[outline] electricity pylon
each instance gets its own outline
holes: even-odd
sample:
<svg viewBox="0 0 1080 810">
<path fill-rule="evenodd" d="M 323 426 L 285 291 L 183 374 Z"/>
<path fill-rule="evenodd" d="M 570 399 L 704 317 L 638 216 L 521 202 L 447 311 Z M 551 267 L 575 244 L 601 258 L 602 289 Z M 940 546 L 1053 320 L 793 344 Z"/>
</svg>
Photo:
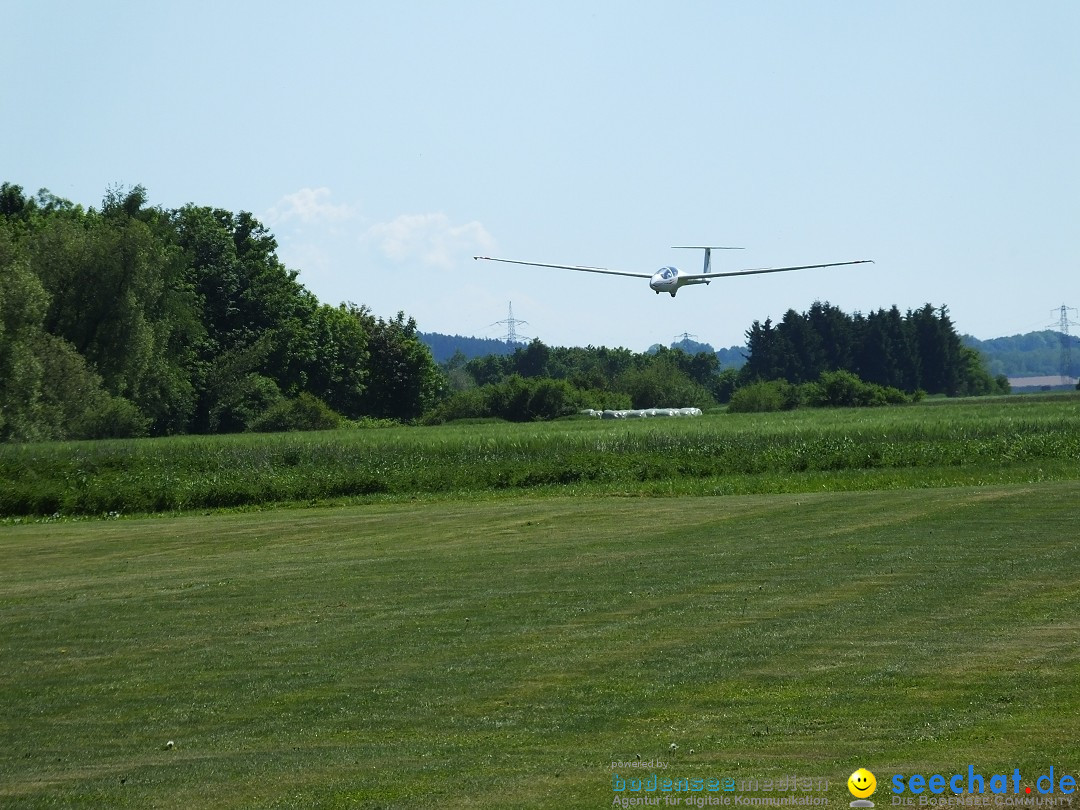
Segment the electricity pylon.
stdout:
<svg viewBox="0 0 1080 810">
<path fill-rule="evenodd" d="M 521 342 L 528 336 L 520 335 L 517 331 L 517 326 L 529 323 L 524 320 L 514 318 L 512 307 L 512 302 L 509 302 L 508 313 L 508 318 L 491 324 L 491 326 L 501 326 L 505 325 L 507 329 L 505 339 L 508 344 Z"/>
</svg>

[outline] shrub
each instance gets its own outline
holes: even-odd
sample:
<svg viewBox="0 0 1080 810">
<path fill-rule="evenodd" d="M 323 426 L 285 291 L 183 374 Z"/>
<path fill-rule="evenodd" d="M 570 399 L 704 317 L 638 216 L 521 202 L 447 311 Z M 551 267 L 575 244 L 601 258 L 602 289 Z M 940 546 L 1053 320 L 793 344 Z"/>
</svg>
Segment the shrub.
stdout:
<svg viewBox="0 0 1080 810">
<path fill-rule="evenodd" d="M 575 413 L 581 405 L 580 393 L 564 380 L 544 379 L 539 379 L 534 386 L 528 401 L 526 416 L 530 420 L 542 419 L 548 420 Z"/>
<path fill-rule="evenodd" d="M 906 404 L 910 402 L 918 401 L 914 394 L 910 396 L 906 394 L 901 390 L 892 386 L 886 386 L 882 388 L 886 404 Z"/>
<path fill-rule="evenodd" d="M 210 432 L 240 432 L 246 430 L 255 430 L 254 424 L 272 411 L 286 403 L 276 383 L 268 377 L 255 373 L 248 373 L 225 386 L 220 398 L 210 407 L 209 424 Z"/>
<path fill-rule="evenodd" d="M 642 368 L 631 368 L 620 375 L 614 384 L 617 389 L 629 396 L 633 407 L 639 409 L 658 407 L 696 407 L 704 409 L 715 405 L 716 401 L 707 388 L 694 380 L 671 363 L 661 362 Z"/>
<path fill-rule="evenodd" d="M 253 420 L 249 429 L 258 432 L 273 432 L 327 430 L 339 428 L 343 423 L 343 417 L 331 409 L 324 401 L 304 391 L 297 398 L 279 401 Z"/>
<path fill-rule="evenodd" d="M 80 418 L 73 424 L 71 434 L 73 438 L 88 439 L 133 438 L 147 435 L 150 420 L 143 415 L 135 404 L 125 398 L 103 394 L 94 398 Z"/>
<path fill-rule="evenodd" d="M 524 378 L 515 374 L 503 382 L 457 392 L 445 400 L 429 414 L 425 421 L 433 425 L 452 420 L 496 418 L 517 422 L 550 420 L 573 414 L 584 408 L 629 408 L 629 397 L 621 393 L 603 391 L 581 390 L 567 381 L 548 378 Z"/>
<path fill-rule="evenodd" d="M 631 398 L 626 394 L 621 392 L 595 389 L 580 389 L 583 403 L 582 408 L 592 408 L 598 410 L 610 409 L 615 410 L 631 409 L 633 406 Z"/>
<path fill-rule="evenodd" d="M 822 373 L 817 381 L 804 385 L 804 399 L 807 404 L 814 407 L 874 407 L 892 404 L 902 404 L 918 400 L 894 387 L 865 382 L 856 375 L 846 371 L 839 370 Z"/>
<path fill-rule="evenodd" d="M 425 422 L 431 424 L 438 424 L 448 421 L 467 419 L 483 418 L 489 416 L 487 398 L 483 389 L 477 388 L 458 391 L 444 400 L 425 418 Z"/>
<path fill-rule="evenodd" d="M 822 372 L 817 381 L 807 385 L 807 403 L 813 406 L 830 407 L 853 407 L 863 404 L 872 404 L 873 391 L 855 375 L 849 372 L 839 370 L 828 372 Z"/>
<path fill-rule="evenodd" d="M 766 412 L 796 409 L 801 400 L 799 388 L 783 380 L 765 381 L 756 382 L 738 389 L 732 396 L 728 408 L 728 412 Z"/>
<path fill-rule="evenodd" d="M 501 383 L 483 387 L 487 400 L 488 414 L 512 421 L 529 421 L 528 404 L 532 393 L 531 389 L 534 381 L 528 381 L 515 373 Z"/>
<path fill-rule="evenodd" d="M 732 368 L 727 368 L 712 376 L 709 382 L 708 389 L 710 393 L 718 403 L 723 404 L 729 403 L 737 387 L 738 379 L 738 371 Z"/>
</svg>

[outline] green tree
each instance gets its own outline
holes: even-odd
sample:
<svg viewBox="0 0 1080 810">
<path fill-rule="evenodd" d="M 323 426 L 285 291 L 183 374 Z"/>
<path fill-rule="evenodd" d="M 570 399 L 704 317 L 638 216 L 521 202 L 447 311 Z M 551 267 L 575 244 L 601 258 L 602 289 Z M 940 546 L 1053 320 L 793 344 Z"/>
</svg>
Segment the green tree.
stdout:
<svg viewBox="0 0 1080 810">
<path fill-rule="evenodd" d="M 200 382 L 198 407 L 193 427 L 197 432 L 216 433 L 242 432 L 248 429 L 257 417 L 282 399 L 282 393 L 274 380 L 261 373 L 270 350 L 270 337 L 265 335 L 249 344 L 238 346 L 222 351 L 205 365 Z"/>
<path fill-rule="evenodd" d="M 848 315 L 838 308 L 826 302 L 814 301 L 806 315 L 806 319 L 813 333 L 817 336 L 819 349 L 819 361 L 822 371 L 853 368 L 857 335 L 856 328 L 857 318 Z"/>
<path fill-rule="evenodd" d="M 625 371 L 616 382 L 615 389 L 628 395 L 634 408 L 671 407 L 694 407 L 705 408 L 713 406 L 715 402 L 706 388 L 692 379 L 682 371 L 671 357 L 662 356 L 647 365 Z"/>
<path fill-rule="evenodd" d="M 1008 393 L 1010 389 L 1007 377 L 1000 375 L 992 377 L 986 366 L 984 359 L 979 352 L 969 346 L 961 346 L 959 350 L 960 361 L 959 378 L 959 393 L 966 396 L 973 396 Z"/>
<path fill-rule="evenodd" d="M 146 194 L 138 187 L 128 195 L 107 197 L 102 213 L 78 211 L 49 202 L 53 209 L 64 213 L 41 216 L 29 240 L 30 262 L 50 298 L 44 324 L 46 331 L 69 342 L 101 377 L 107 391 L 135 403 L 150 420 L 155 432 L 175 432 L 185 429 L 196 397 L 190 381 L 195 355 L 192 346 L 202 331 L 194 312 L 194 292 L 184 278 L 180 255 L 170 243 L 171 231 L 157 211 L 141 209 Z"/>
<path fill-rule="evenodd" d="M 198 372 L 194 375 L 199 405 L 193 422 L 199 431 L 218 425 L 220 429 L 241 429 L 251 407 L 272 398 L 267 379 L 282 393 L 292 395 L 307 389 L 309 368 L 320 369 L 316 343 L 317 331 L 312 329 L 318 307 L 316 299 L 297 281 L 297 272 L 286 269 L 276 256 L 276 240 L 252 215 L 190 205 L 171 213 L 170 218 L 185 263 L 187 278 L 195 292 L 205 337 L 198 346 Z M 228 377 L 220 369 L 234 367 L 238 362 L 248 370 Z M 322 368 L 322 372 L 332 374 L 334 369 Z M 226 413 L 234 413 L 236 417 L 222 418 Z"/>
<path fill-rule="evenodd" d="M 787 360 L 790 350 L 778 329 L 773 327 L 771 320 L 767 318 L 763 323 L 755 320 L 746 334 L 748 354 L 746 363 L 740 371 L 740 380 L 746 383 L 758 380 L 770 380 L 784 378 L 787 366 Z"/>
<path fill-rule="evenodd" d="M 43 336 L 42 322 L 48 305 L 48 296 L 40 282 L 30 269 L 29 260 L 13 238 L 12 229 L 6 219 L 0 217 L 0 439 L 13 439 L 23 441 L 45 438 L 39 425 L 39 410 L 44 371 L 33 345 Z M 10 193 L 5 183 L 4 195 Z"/>
<path fill-rule="evenodd" d="M 27 251 L 14 240 L 9 222 L 0 217 L 0 440 L 35 441 L 55 439 L 142 435 L 146 431 L 147 421 L 132 403 L 105 390 L 99 377 L 69 342 L 44 330 L 44 320 L 49 307 L 49 295 L 33 271 Z"/>
<path fill-rule="evenodd" d="M 930 394 L 943 393 L 949 396 L 955 396 L 960 393 L 961 383 L 962 344 L 950 320 L 945 306 L 936 309 L 929 302 L 917 311 L 909 311 L 906 318 L 913 345 L 918 353 L 920 373 L 919 386 Z"/>
<path fill-rule="evenodd" d="M 416 420 L 437 401 L 442 379 L 427 347 L 418 337 L 415 320 L 400 312 L 392 319 L 373 318 L 364 308 L 362 313 L 368 329 L 369 363 L 367 385 L 362 397 L 363 414 L 380 418 Z"/>
<path fill-rule="evenodd" d="M 721 404 L 725 404 L 729 402 L 735 391 L 737 390 L 739 378 L 739 371 L 733 368 L 725 368 L 712 378 L 708 387 L 711 394 L 716 401 Z"/>
<path fill-rule="evenodd" d="M 477 385 L 482 386 L 499 382 L 509 375 L 511 360 L 505 356 L 492 354 L 469 360 L 464 367 L 474 379 Z"/>
<path fill-rule="evenodd" d="M 21 186 L 5 182 L 0 187 L 0 218 L 7 220 L 26 220 L 31 216 L 36 208 L 34 201 L 26 197 Z"/>
<path fill-rule="evenodd" d="M 370 358 L 368 350 L 369 331 L 369 319 L 367 311 L 350 303 L 335 307 L 321 305 L 315 312 L 310 325 L 313 356 L 306 369 L 308 390 L 334 410 L 350 418 L 357 418 L 364 413 L 364 398 Z"/>
<path fill-rule="evenodd" d="M 477 388 L 476 382 L 466 369 L 467 358 L 459 349 L 441 366 L 445 377 L 444 391 L 448 394 Z"/>
<path fill-rule="evenodd" d="M 524 377 L 543 377 L 548 376 L 549 350 L 538 338 L 534 338 L 525 348 L 516 350 L 513 356 L 513 361 L 516 373 Z"/>
<path fill-rule="evenodd" d="M 826 367 L 825 352 L 821 336 L 816 332 L 807 317 L 789 308 L 777 328 L 779 342 L 785 347 L 782 358 L 782 372 L 781 377 L 792 383 L 797 384 L 816 378 Z"/>
<path fill-rule="evenodd" d="M 42 372 L 38 418 L 44 434 L 37 438 L 71 439 L 129 438 L 146 435 L 148 423 L 135 404 L 124 398 L 110 394 L 105 388 L 101 379 L 88 365 L 86 361 L 69 343 L 54 335 L 42 334 L 34 342 L 33 348 Z"/>
<path fill-rule="evenodd" d="M 977 355 L 966 353 L 945 306 L 936 308 L 929 304 L 902 317 L 896 307 L 871 313 L 868 317 L 846 315 L 831 305 L 815 302 L 809 313 L 801 315 L 790 309 L 777 327 L 756 321 L 747 333 L 748 359 L 740 374 L 740 383 L 744 385 L 755 380 L 782 379 L 795 384 L 814 382 L 823 372 L 844 371 L 856 374 L 869 383 L 914 393 L 919 390 L 950 395 L 974 392 L 987 392 L 997 387 Z"/>
<path fill-rule="evenodd" d="M 899 363 L 894 355 L 896 343 L 887 330 L 886 318 L 880 311 L 865 317 L 856 314 L 854 322 L 855 331 L 861 337 L 853 356 L 853 369 L 861 378 L 879 385 L 893 385 L 903 388 L 903 381 Z M 902 337 L 902 323 L 897 326 Z"/>
</svg>

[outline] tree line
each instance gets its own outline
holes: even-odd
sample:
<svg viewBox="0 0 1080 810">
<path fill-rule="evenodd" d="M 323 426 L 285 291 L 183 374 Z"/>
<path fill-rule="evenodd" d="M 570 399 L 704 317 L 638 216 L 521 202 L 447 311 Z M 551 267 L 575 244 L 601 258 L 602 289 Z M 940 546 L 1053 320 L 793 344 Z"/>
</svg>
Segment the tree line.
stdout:
<svg viewBox="0 0 1080 810">
<path fill-rule="evenodd" d="M 868 313 L 850 315 L 827 303 L 815 302 L 806 313 L 788 310 L 779 323 L 755 321 L 747 332 L 747 363 L 740 372 L 744 381 L 782 380 L 795 385 L 817 380 L 823 372 L 847 371 L 865 382 L 910 393 L 919 391 L 950 396 L 967 396 L 1009 392 L 1005 376 L 991 377 L 979 352 L 963 343 L 952 322 L 946 306 L 934 307 L 930 303 L 902 315 L 896 306 Z"/>
<path fill-rule="evenodd" d="M 429 348 L 436 363 L 443 365 L 459 351 L 471 358 L 493 354 L 509 354 L 525 345 L 524 341 L 511 342 L 496 338 L 481 338 L 456 335 L 450 335 L 434 332 L 419 332 L 420 338 Z"/>
<path fill-rule="evenodd" d="M 1075 376 L 1080 366 L 1080 337 L 1048 329 L 1019 335 L 982 340 L 966 335 L 962 338 L 965 344 L 977 350 L 985 359 L 991 373 L 1018 377 L 1058 375 L 1064 371 L 1067 376 Z M 1069 351 L 1072 361 L 1071 369 L 1062 369 L 1062 356 L 1063 342 Z"/>
<path fill-rule="evenodd" d="M 807 313 L 787 312 L 779 324 L 754 322 L 748 332 L 743 366 L 723 369 L 716 353 L 656 347 L 645 353 L 602 347 L 548 347 L 537 339 L 512 351 L 467 360 L 460 354 L 436 365 L 413 319 L 400 312 L 393 318 L 376 317 L 365 305 L 320 303 L 278 259 L 275 237 L 252 214 L 190 204 L 173 210 L 149 205 L 145 188 L 109 188 L 99 208 L 85 208 L 43 190 L 30 197 L 17 184 L 0 185 L 0 441 L 24 441 L 333 427 L 347 420 L 442 421 L 476 416 L 523 420 L 558 417 L 583 408 L 713 407 L 754 382 L 783 380 L 794 386 L 819 380 L 823 373 L 844 371 L 869 384 L 909 393 L 978 394 L 1001 390 L 1006 381 L 989 377 L 976 351 L 962 345 L 944 306 L 849 315 L 826 303 L 815 303 Z M 862 393 L 856 400 L 874 403 L 896 399 Z"/>
<path fill-rule="evenodd" d="M 507 355 L 452 360 L 448 365 L 449 383 L 456 392 L 434 409 L 433 418 L 496 417 L 522 421 L 570 412 L 578 407 L 609 408 L 693 407 L 706 408 L 730 402 L 732 410 L 780 410 L 805 405 L 825 407 L 886 405 L 915 401 L 928 394 L 975 395 L 1009 392 L 1005 376 L 990 377 L 978 352 L 962 344 L 946 308 L 929 305 L 901 314 L 897 308 L 852 316 L 827 303 L 815 302 L 805 314 L 789 310 L 778 324 L 755 321 L 749 329 L 741 367 L 723 367 L 716 351 L 689 352 L 656 346 L 641 355 L 622 348 L 549 348 L 537 339 Z"/>
<path fill-rule="evenodd" d="M 442 378 L 410 317 L 376 318 L 365 306 L 321 304 L 277 258 L 275 237 L 250 214 L 191 204 L 172 210 L 149 206 L 145 188 L 109 189 L 99 209 L 85 209 L 44 190 L 30 197 L 17 184 L 0 185 L 0 439 L 17 441 L 239 431 L 258 427 L 259 418 L 273 412 L 287 423 L 291 408 L 299 419 L 316 413 L 404 420 L 416 419 L 437 400 Z"/>
<path fill-rule="evenodd" d="M 491 417 L 521 422 L 567 415 L 585 408 L 611 409 L 680 406 L 711 407 L 723 400 L 725 387 L 733 382 L 721 374 L 716 353 L 704 352 L 693 355 L 661 347 L 639 354 L 625 348 L 590 347 L 549 347 L 537 338 L 508 355 L 491 355 L 467 360 L 460 354 L 446 364 L 448 394 L 428 416 L 429 421 Z"/>
</svg>

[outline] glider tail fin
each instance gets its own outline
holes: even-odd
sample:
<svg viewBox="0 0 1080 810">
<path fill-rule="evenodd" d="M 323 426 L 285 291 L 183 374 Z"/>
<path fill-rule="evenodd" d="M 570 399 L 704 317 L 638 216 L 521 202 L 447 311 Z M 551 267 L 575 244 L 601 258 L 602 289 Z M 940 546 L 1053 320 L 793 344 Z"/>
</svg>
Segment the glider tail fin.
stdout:
<svg viewBox="0 0 1080 810">
<path fill-rule="evenodd" d="M 718 250 L 723 250 L 744 249 L 740 247 L 718 246 L 673 246 L 673 249 L 699 249 L 704 250 L 704 255 L 703 274 L 709 274 L 711 271 L 711 251 L 715 249 Z"/>
</svg>

